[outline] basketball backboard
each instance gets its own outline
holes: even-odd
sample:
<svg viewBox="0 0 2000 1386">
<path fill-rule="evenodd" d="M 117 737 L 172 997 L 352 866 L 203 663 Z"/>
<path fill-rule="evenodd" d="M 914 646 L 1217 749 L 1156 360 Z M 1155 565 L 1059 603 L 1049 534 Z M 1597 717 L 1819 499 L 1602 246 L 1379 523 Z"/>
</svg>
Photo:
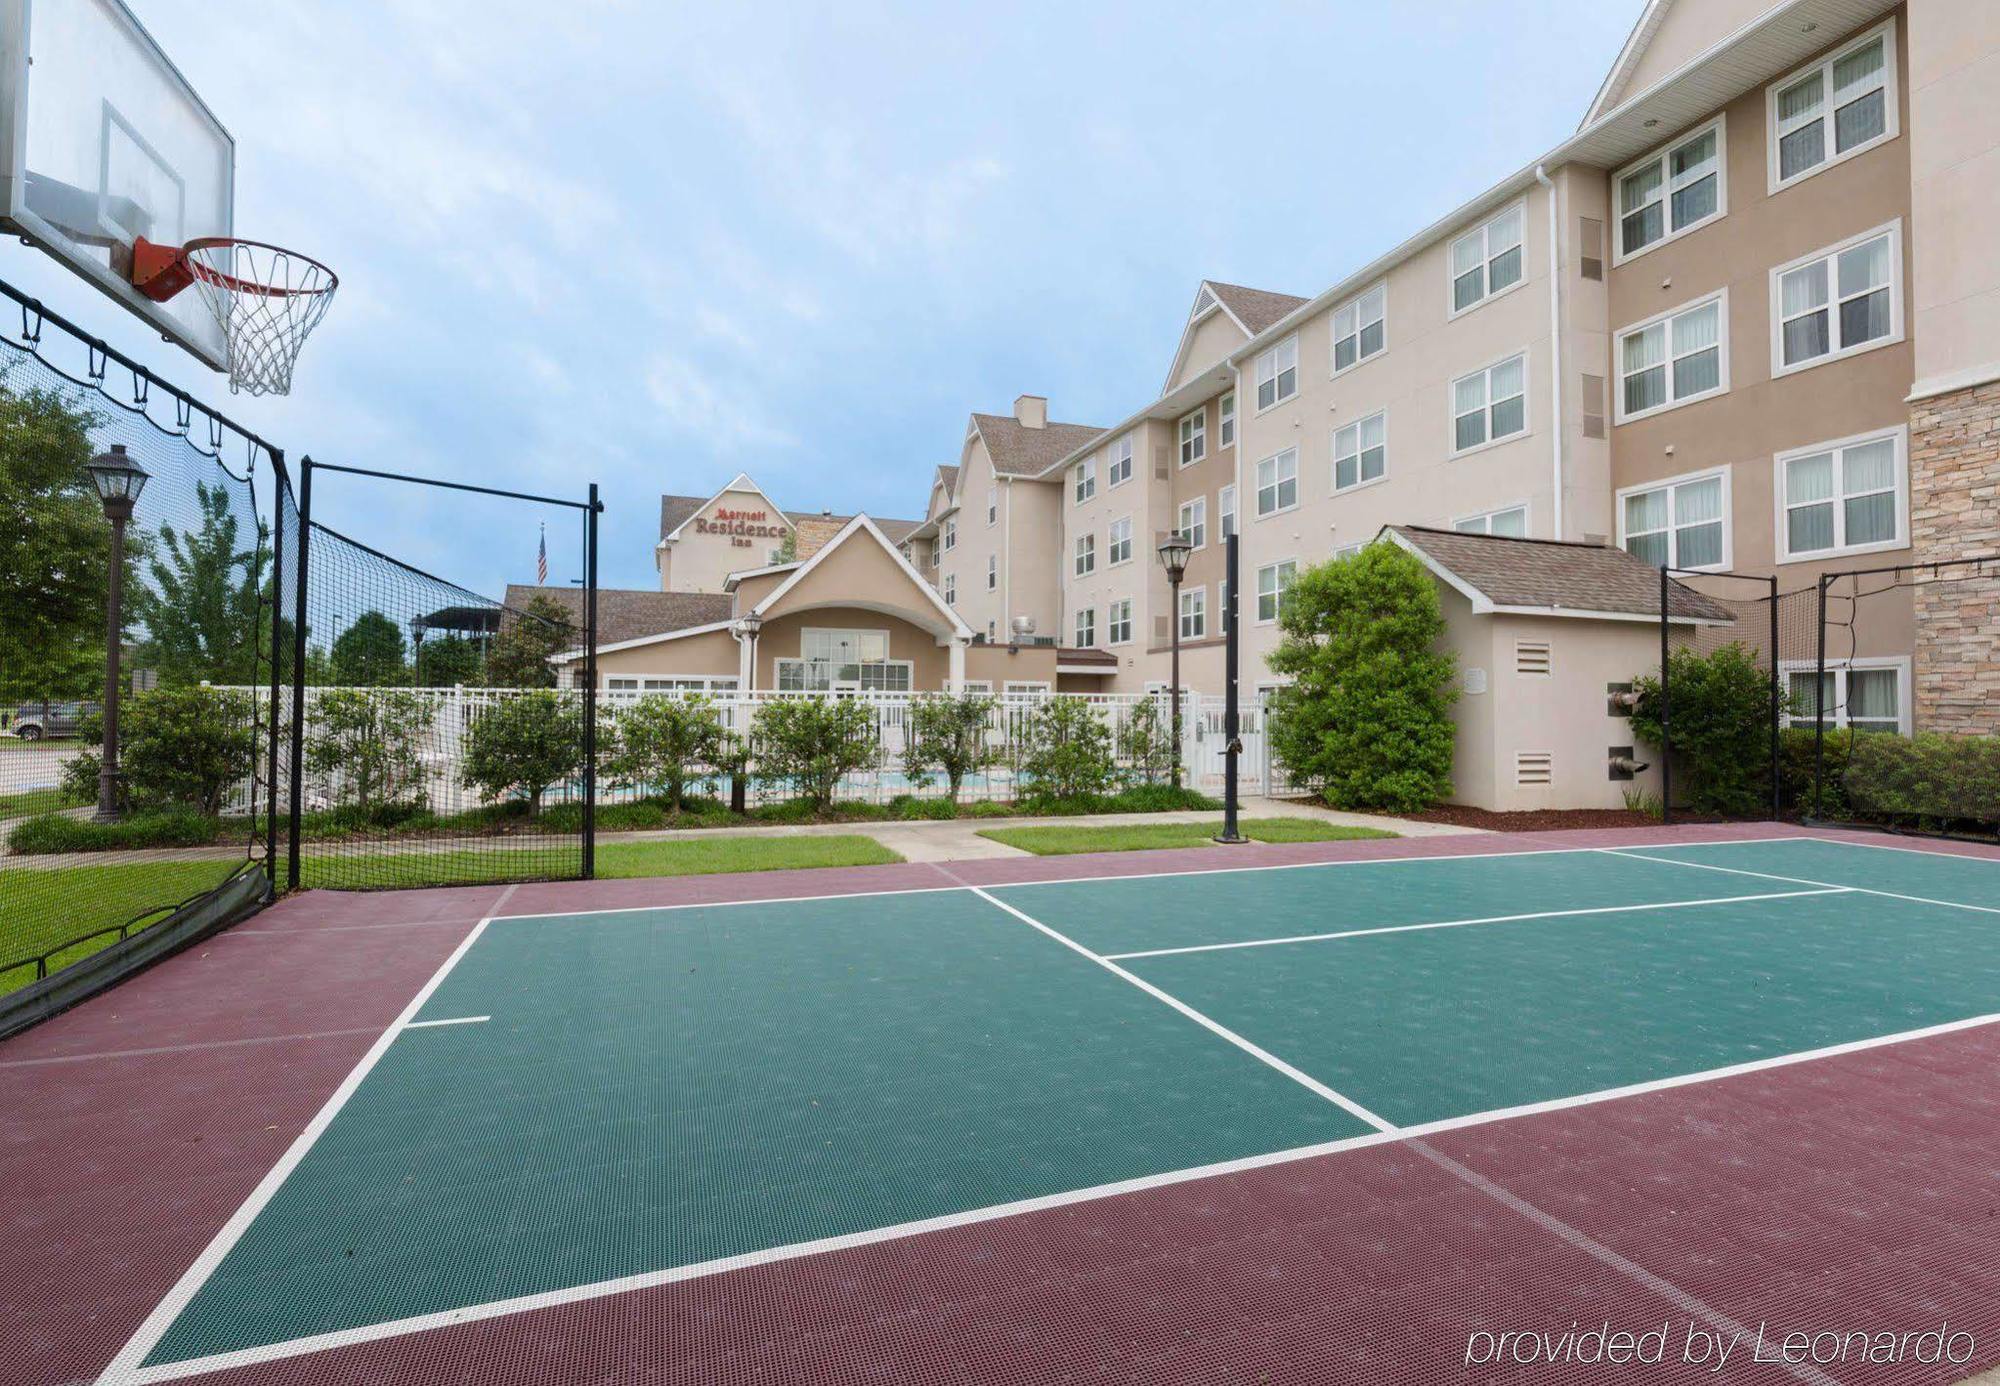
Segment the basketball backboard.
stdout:
<svg viewBox="0 0 2000 1386">
<path fill-rule="evenodd" d="M 132 284 L 132 247 L 136 239 L 177 247 L 195 237 L 232 235 L 235 142 L 122 0 L 0 0 L 0 220 L 210 366 L 220 370 L 226 357 L 222 325 L 194 293 L 157 303 Z"/>
</svg>

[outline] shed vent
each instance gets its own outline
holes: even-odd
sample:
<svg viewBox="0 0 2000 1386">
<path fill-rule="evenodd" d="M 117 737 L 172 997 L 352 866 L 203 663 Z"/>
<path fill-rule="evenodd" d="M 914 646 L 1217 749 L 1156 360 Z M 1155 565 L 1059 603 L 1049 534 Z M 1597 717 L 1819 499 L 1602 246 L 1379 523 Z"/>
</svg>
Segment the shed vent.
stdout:
<svg viewBox="0 0 2000 1386">
<path fill-rule="evenodd" d="M 1550 643 L 1545 641 L 1518 641 L 1516 645 L 1516 672 L 1521 675 L 1548 676 L 1552 671 L 1552 651 Z"/>
<path fill-rule="evenodd" d="M 1553 753 L 1545 751 L 1522 751 L 1516 753 L 1516 781 L 1518 785 L 1551 785 L 1553 781 Z"/>
<path fill-rule="evenodd" d="M 1604 410 L 1604 377 L 1585 372 L 1581 377 L 1581 406 L 1583 414 L 1582 425 L 1584 438 L 1602 439 L 1606 436 Z"/>
<path fill-rule="evenodd" d="M 1167 642 L 1171 636 L 1170 618 L 1165 615 L 1157 615 L 1154 620 L 1154 641 L 1159 642 Z"/>
<path fill-rule="evenodd" d="M 1166 445 L 1162 443 L 1155 446 L 1154 453 L 1154 479 L 1162 481 L 1168 480 L 1170 474 L 1169 450 Z"/>
<path fill-rule="evenodd" d="M 1603 255 L 1602 251 L 1604 228 L 1601 220 L 1589 217 L 1581 217 L 1579 230 L 1580 272 L 1584 280 L 1601 281 L 1604 277 Z"/>
</svg>

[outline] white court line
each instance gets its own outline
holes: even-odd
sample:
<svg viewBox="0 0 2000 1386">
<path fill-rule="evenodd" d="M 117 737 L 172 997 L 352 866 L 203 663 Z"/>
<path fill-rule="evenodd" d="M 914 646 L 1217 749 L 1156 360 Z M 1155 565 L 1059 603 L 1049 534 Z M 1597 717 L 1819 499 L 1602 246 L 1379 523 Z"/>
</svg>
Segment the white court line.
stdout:
<svg viewBox="0 0 2000 1386">
<path fill-rule="evenodd" d="M 1780 840 L 1810 841 L 1845 847 L 1858 847 L 1954 860 L 1982 862 L 1989 865 L 2000 866 L 2000 857 L 1940 850 L 1940 847 L 1918 847 L 1871 841 L 1860 841 L 1842 837 L 1799 836 Z M 1694 846 L 1723 845 L 1718 843 L 1670 844 L 1674 846 Z M 1940 839 L 1940 845 L 1958 841 L 1955 839 Z M 1866 829 L 1854 829 L 1858 833 L 1870 831 Z M 1960 845 L 1983 845 L 1975 843 L 1964 843 Z"/>
<path fill-rule="evenodd" d="M 480 1015 L 416 1021 L 412 1021 L 405 1025 L 404 1029 L 415 1029 L 483 1023 L 491 1019 L 490 1015 Z"/>
<path fill-rule="evenodd" d="M 1277 1165 L 1749 1074 L 2000 1023 L 2000 1014 L 1992 1014 L 1604 1090 L 1472 1114 L 1007 1203 L 524 1296 L 495 1301 L 135 1370 L 118 1380 L 122 1386 L 140 1386 L 539 1309 L 641 1290 L 737 1269 L 872 1244 L 1216 1176 Z"/>
<path fill-rule="evenodd" d="M 1853 892 L 1851 886 L 1692 900 L 1582 908 L 1367 928 L 1343 931 L 1107 954 L 1106 959 L 1120 960 L 1265 947 L 1478 925 L 1621 913 L 1627 913 L 1807 897 Z"/>
<path fill-rule="evenodd" d="M 490 920 L 479 921 L 372 1046 L 279 1159 L 97 1378 L 98 1386 L 127 1386 L 142 1379 L 140 1366 L 304 1157 L 450 972 L 482 935 Z"/>
<path fill-rule="evenodd" d="M 1602 848 L 1596 850 L 1604 854 L 1676 865 L 1690 868 L 1831 889 L 1843 889 L 1824 882 L 1791 876 L 1651 855 L 1634 849 Z M 1844 887 L 1852 892 L 1916 903 L 2000 915 L 2000 908 L 1905 894 L 1864 887 Z"/>
</svg>

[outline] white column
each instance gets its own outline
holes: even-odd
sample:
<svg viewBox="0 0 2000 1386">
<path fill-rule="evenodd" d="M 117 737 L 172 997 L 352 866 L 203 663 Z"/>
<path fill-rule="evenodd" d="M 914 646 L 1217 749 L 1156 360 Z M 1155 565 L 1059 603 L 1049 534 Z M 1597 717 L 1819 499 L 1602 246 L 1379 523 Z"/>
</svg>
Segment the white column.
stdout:
<svg viewBox="0 0 2000 1386">
<path fill-rule="evenodd" d="M 739 689 L 746 693 L 753 690 L 755 669 L 754 660 L 755 639 L 735 632 L 739 648 Z"/>
<path fill-rule="evenodd" d="M 959 637 L 953 636 L 950 640 L 947 690 L 954 693 L 962 691 L 965 681 L 965 666 L 967 642 Z"/>
</svg>

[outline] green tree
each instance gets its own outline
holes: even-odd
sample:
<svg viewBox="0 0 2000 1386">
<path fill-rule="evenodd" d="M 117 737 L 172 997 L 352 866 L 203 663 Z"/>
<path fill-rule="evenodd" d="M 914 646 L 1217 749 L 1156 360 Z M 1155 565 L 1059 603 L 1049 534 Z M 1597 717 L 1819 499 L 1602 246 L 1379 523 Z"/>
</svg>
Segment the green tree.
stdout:
<svg viewBox="0 0 2000 1386">
<path fill-rule="evenodd" d="M 810 696 L 775 698 L 760 705 L 754 716 L 752 730 L 756 764 L 762 773 L 781 780 L 817 814 L 828 811 L 845 776 L 875 767 L 880 761 L 880 744 L 872 707 L 858 699 Z"/>
<path fill-rule="evenodd" d="M 726 759 L 723 744 L 725 730 L 716 705 L 700 695 L 684 696 L 648 695 L 621 709 L 608 728 L 610 747 L 604 767 L 616 785 L 658 789 L 675 812 L 681 809 L 687 785 Z"/>
<path fill-rule="evenodd" d="M 513 793 L 526 801 L 529 816 L 538 814 L 541 795 L 551 786 L 562 782 L 581 771 L 583 715 L 577 700 L 551 690 L 535 690 L 505 698 L 477 714 L 467 734 L 463 781 L 496 800 Z"/>
<path fill-rule="evenodd" d="M 1737 815 L 1766 811 L 1769 801 L 1770 739 L 1773 713 L 1770 675 L 1746 646 L 1734 641 L 1705 655 L 1684 646 L 1670 654 L 1667 710 L 1677 774 L 1676 784 L 1688 807 L 1697 811 Z M 1631 717 L 1634 735 L 1657 749 L 1664 744 L 1658 671 L 1634 680 L 1638 700 Z"/>
<path fill-rule="evenodd" d="M 1056 695 L 1044 698 L 1023 726 L 1018 763 L 1034 798 L 1069 800 L 1103 795 L 1112 790 L 1116 771 L 1112 730 L 1096 708 L 1082 698 Z"/>
<path fill-rule="evenodd" d="M 308 704 L 306 769 L 332 790 L 334 802 L 354 804 L 365 812 L 378 805 L 406 802 L 421 796 L 423 767 L 420 749 L 433 726 L 436 707 L 429 697 L 409 691 L 331 688 L 315 694 Z"/>
<path fill-rule="evenodd" d="M 1149 697 L 1145 701 L 1129 706 L 1117 732 L 1117 750 L 1131 777 L 1143 784 L 1162 782 L 1168 777 L 1173 761 L 1173 749 L 1170 718 L 1163 710 L 1159 700 Z"/>
<path fill-rule="evenodd" d="M 956 803 L 965 777 L 993 763 L 997 752 L 987 739 L 994 699 L 979 694 L 958 694 L 914 699 L 909 707 L 904 772 L 914 781 L 926 784 L 933 774 L 942 774 L 947 781 L 951 800 Z"/>
<path fill-rule="evenodd" d="M 362 614 L 334 640 L 330 653 L 333 682 L 344 686 L 365 687 L 394 685 L 406 682 L 408 673 L 405 657 L 405 639 L 399 626 L 383 613 L 371 610 Z"/>
<path fill-rule="evenodd" d="M 251 547 L 242 547 L 240 524 L 226 486 L 196 482 L 200 527 L 189 531 L 162 523 L 149 565 L 151 584 L 138 584 L 132 609 L 148 633 L 139 653 L 141 663 L 158 671 L 163 681 L 244 684 L 256 681 L 260 593 L 268 554 L 263 544 L 268 532 L 260 521 Z"/>
<path fill-rule="evenodd" d="M 480 642 L 463 635 L 432 636 L 416 648 L 414 660 L 416 684 L 425 687 L 480 686 L 484 681 L 485 656 Z"/>
<path fill-rule="evenodd" d="M 524 611 L 508 611 L 487 655 L 487 674 L 496 687 L 551 688 L 557 685 L 557 671 L 548 661 L 549 656 L 578 647 L 579 637 L 566 609 L 552 598 L 539 593 L 530 599 Z"/>
<path fill-rule="evenodd" d="M 0 372 L 0 699 L 83 697 L 102 685 L 108 571 L 109 529 L 85 466 L 94 452 L 88 432 L 102 421 L 77 401 L 51 390 L 14 388 Z"/>
<path fill-rule="evenodd" d="M 1333 807 L 1411 812 L 1429 807 L 1450 792 L 1455 731 L 1449 715 L 1456 658 L 1440 645 L 1446 629 L 1436 585 L 1425 566 L 1395 544 L 1373 544 L 1347 558 L 1300 571 L 1280 612 L 1281 639 L 1268 661 L 1271 670 L 1292 680 L 1274 693 L 1267 730 L 1272 749 L 1296 777 L 1318 782 Z"/>
</svg>

